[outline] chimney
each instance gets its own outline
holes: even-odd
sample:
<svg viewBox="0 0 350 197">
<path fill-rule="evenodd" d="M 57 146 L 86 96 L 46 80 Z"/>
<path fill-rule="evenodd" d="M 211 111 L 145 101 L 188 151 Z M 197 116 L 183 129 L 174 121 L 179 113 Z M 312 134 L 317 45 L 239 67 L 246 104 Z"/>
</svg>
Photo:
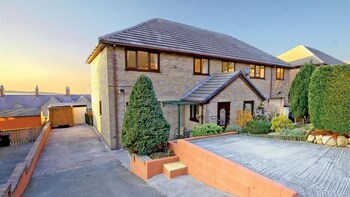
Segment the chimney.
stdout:
<svg viewBox="0 0 350 197">
<path fill-rule="evenodd" d="M 39 95 L 39 90 L 38 86 L 36 86 L 35 91 L 35 96 L 38 97 Z"/>
<path fill-rule="evenodd" d="M 4 97 L 5 95 L 5 90 L 3 85 L 1 85 L 0 88 L 0 97 Z"/>
<path fill-rule="evenodd" d="M 68 85 L 66 88 L 66 96 L 69 97 L 70 95 L 70 89 Z"/>
</svg>

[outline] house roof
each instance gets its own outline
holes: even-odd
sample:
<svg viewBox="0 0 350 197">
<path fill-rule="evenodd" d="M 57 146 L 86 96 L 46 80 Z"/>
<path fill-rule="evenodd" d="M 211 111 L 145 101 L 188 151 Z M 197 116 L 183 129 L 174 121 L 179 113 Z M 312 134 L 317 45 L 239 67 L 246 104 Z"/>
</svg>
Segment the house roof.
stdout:
<svg viewBox="0 0 350 197">
<path fill-rule="evenodd" d="M 14 109 L 4 109 L 0 110 L 0 117 L 16 117 L 33 116 L 39 116 L 41 113 L 41 109 L 39 108 L 18 108 Z"/>
<path fill-rule="evenodd" d="M 89 95 L 72 95 L 67 97 L 66 95 L 53 95 L 55 94 L 49 95 L 50 94 L 45 95 L 41 95 L 37 96 L 33 95 L 7 95 L 7 93 L 4 97 L 0 97 L 0 111 L 1 109 L 22 108 L 39 108 L 45 103 L 52 97 L 54 97 L 58 100 L 63 103 L 67 103 L 78 102 L 79 98 L 83 96 L 88 99 L 87 100 L 91 101 L 91 96 Z"/>
<path fill-rule="evenodd" d="M 240 61 L 258 64 L 273 65 L 288 67 L 291 65 L 271 55 L 266 53 L 231 36 L 179 23 L 158 18 L 152 19 L 132 27 L 105 35 L 99 38 L 99 44 L 110 44 L 124 46 L 128 46 L 161 50 L 172 52 L 185 53 L 185 54 L 206 56 L 216 58 L 227 59 L 235 61 Z M 100 50 L 99 45 L 90 56 L 87 61 L 89 64 L 94 58 L 94 52 L 98 54 Z"/>
<path fill-rule="evenodd" d="M 320 64 L 328 65 L 332 65 L 345 64 L 345 62 L 339 60 L 331 56 L 316 49 L 306 46 L 300 45 L 288 51 L 287 51 L 277 57 L 289 63 L 295 67 L 299 67 L 305 64 L 306 63 L 310 63 L 310 62 L 316 65 L 322 65 Z"/>
<path fill-rule="evenodd" d="M 208 77 L 202 81 L 198 84 L 182 97 L 182 100 L 187 101 L 202 103 L 206 103 L 208 102 L 215 96 L 222 91 L 225 87 L 229 85 L 236 79 L 240 77 L 248 86 L 252 88 L 252 89 L 262 100 L 266 100 L 266 98 L 251 81 L 251 80 L 244 75 L 242 71 L 235 71 L 237 72 L 215 74 Z"/>
</svg>

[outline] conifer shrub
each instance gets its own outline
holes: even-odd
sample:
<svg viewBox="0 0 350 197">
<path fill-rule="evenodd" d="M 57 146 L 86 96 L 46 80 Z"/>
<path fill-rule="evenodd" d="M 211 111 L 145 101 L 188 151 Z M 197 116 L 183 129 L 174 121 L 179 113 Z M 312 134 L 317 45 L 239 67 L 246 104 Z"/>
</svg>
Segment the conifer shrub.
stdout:
<svg viewBox="0 0 350 197">
<path fill-rule="evenodd" d="M 140 155 L 148 155 L 157 152 L 164 151 L 167 146 L 168 136 L 169 136 L 170 126 L 166 119 L 164 118 L 162 110 L 154 92 L 152 82 L 148 77 L 143 75 L 138 78 L 133 87 L 124 119 L 122 129 L 122 144 L 130 153 L 134 153 Z"/>
<path fill-rule="evenodd" d="M 350 65 L 339 65 L 335 66 L 321 66 L 320 68 L 316 69 L 311 78 L 309 88 L 309 105 L 310 119 L 315 128 L 320 129 L 331 130 L 336 133 L 341 134 L 350 134 L 350 88 Z"/>
</svg>

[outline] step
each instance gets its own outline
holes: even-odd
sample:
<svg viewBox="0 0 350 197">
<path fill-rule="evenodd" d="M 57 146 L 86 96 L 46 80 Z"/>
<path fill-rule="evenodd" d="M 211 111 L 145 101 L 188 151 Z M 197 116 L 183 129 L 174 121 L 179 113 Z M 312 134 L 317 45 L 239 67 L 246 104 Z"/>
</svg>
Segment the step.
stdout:
<svg viewBox="0 0 350 197">
<path fill-rule="evenodd" d="M 187 174 L 187 166 L 179 161 L 175 161 L 177 162 L 174 162 L 163 164 L 163 174 L 164 174 L 170 179 L 186 174 Z"/>
</svg>

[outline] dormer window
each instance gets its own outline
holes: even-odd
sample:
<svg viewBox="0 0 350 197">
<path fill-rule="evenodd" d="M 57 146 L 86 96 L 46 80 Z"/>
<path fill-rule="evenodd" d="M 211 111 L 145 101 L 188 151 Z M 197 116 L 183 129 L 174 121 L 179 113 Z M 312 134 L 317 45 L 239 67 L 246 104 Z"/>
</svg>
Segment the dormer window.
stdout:
<svg viewBox="0 0 350 197">
<path fill-rule="evenodd" d="M 141 71 L 158 72 L 160 71 L 159 62 L 159 54 L 157 53 L 150 52 L 146 51 L 130 50 L 126 50 L 126 64 L 125 69 L 129 71 Z"/>
</svg>

